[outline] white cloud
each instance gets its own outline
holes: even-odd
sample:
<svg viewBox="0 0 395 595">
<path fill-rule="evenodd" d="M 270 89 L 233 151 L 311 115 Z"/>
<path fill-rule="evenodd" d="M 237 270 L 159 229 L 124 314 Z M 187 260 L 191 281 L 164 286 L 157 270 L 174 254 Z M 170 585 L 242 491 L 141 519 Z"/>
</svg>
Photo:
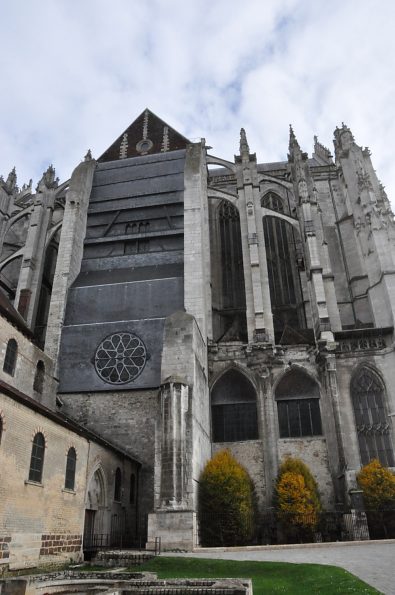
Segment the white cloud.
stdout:
<svg viewBox="0 0 395 595">
<path fill-rule="evenodd" d="M 240 126 L 246 127 L 251 150 L 256 151 L 260 161 L 273 161 L 287 157 L 288 125 L 292 121 L 301 146 L 311 153 L 313 135 L 317 133 L 321 142 L 331 147 L 334 127 L 344 121 L 351 127 L 358 143 L 369 145 L 373 153 L 373 162 L 391 198 L 395 201 L 395 165 L 391 152 L 395 129 L 392 113 L 395 97 L 394 67 L 395 45 L 392 34 L 395 6 L 391 0 L 383 0 L 378 4 L 371 0 L 334 0 L 329 4 L 322 0 L 244 0 L 190 0 L 114 0 L 110 3 L 105 0 L 3 0 L 0 9 L 2 32 L 0 114 L 0 172 L 5 175 L 16 164 L 20 184 L 32 177 L 36 181 L 47 164 L 53 162 L 61 178 L 66 179 L 90 146 L 97 157 L 146 106 L 190 138 L 205 137 L 215 153 L 229 159 L 237 152 Z"/>
</svg>

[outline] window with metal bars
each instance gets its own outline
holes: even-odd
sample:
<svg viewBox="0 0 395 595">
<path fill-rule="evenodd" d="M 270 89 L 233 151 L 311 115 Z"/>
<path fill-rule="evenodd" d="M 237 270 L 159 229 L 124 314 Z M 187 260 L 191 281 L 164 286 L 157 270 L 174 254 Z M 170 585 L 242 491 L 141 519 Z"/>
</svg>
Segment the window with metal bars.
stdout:
<svg viewBox="0 0 395 595">
<path fill-rule="evenodd" d="M 364 466 L 373 459 L 378 459 L 384 466 L 394 466 L 394 456 L 391 438 L 391 426 L 385 405 L 385 386 L 378 374 L 368 367 L 364 366 L 354 374 L 351 384 L 351 394 L 358 438 L 361 461 Z"/>
<path fill-rule="evenodd" d="M 43 468 L 45 447 L 45 440 L 43 434 L 39 432 L 34 437 L 33 441 L 31 457 L 29 473 L 29 480 L 37 483 L 41 483 L 42 479 Z"/>
<path fill-rule="evenodd" d="M 3 371 L 12 376 L 14 376 L 16 366 L 18 347 L 16 340 L 12 338 L 8 341 L 5 355 L 3 367 Z"/>
<path fill-rule="evenodd" d="M 301 437 L 317 436 L 322 435 L 322 428 L 319 401 L 320 394 L 318 386 L 316 382 L 301 370 L 297 369 L 286 374 L 281 380 L 277 386 L 275 392 L 275 398 L 277 402 L 277 407 L 280 438 Z"/>
<path fill-rule="evenodd" d="M 75 485 L 76 463 L 76 451 L 72 446 L 68 451 L 66 461 L 65 484 L 65 489 L 74 490 Z"/>
<path fill-rule="evenodd" d="M 230 370 L 217 381 L 212 389 L 211 398 L 212 426 L 213 442 L 233 442 L 259 439 L 258 430 L 256 396 L 255 390 L 247 378 L 241 373 L 236 370 Z"/>
</svg>

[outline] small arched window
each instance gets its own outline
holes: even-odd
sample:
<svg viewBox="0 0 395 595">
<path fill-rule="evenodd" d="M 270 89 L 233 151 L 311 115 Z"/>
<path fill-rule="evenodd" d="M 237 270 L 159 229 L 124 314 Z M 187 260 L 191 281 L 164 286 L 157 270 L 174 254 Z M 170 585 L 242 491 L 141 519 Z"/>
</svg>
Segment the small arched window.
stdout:
<svg viewBox="0 0 395 595">
<path fill-rule="evenodd" d="M 293 370 L 285 375 L 278 384 L 275 391 L 275 397 L 277 404 L 280 438 L 303 437 L 322 435 L 322 428 L 319 401 L 320 394 L 318 386 L 316 382 L 301 370 Z"/>
<path fill-rule="evenodd" d="M 74 490 L 75 484 L 76 462 L 76 450 L 72 447 L 68 450 L 66 462 L 65 483 L 65 489 Z"/>
<path fill-rule="evenodd" d="M 14 376 L 16 364 L 17 359 L 18 347 L 17 343 L 15 339 L 10 339 L 7 344 L 4 362 L 3 367 L 3 371 L 12 376 Z"/>
<path fill-rule="evenodd" d="M 121 499 L 122 476 L 119 466 L 116 470 L 115 474 L 114 495 L 114 500 L 119 502 Z"/>
<path fill-rule="evenodd" d="M 1 416 L 0 417 L 0 443 L 1 445 L 3 430 L 3 420 Z"/>
<path fill-rule="evenodd" d="M 42 479 L 43 466 L 44 460 L 45 444 L 45 440 L 43 434 L 39 432 L 35 436 L 33 440 L 32 450 L 31 457 L 29 473 L 29 480 L 34 482 L 41 483 Z"/>
<path fill-rule="evenodd" d="M 45 366 L 42 360 L 39 360 L 36 367 L 36 372 L 35 374 L 33 386 L 33 390 L 41 394 L 43 392 L 45 373 Z"/>
<path fill-rule="evenodd" d="M 212 426 L 213 442 L 228 442 L 252 440 L 258 439 L 257 409 L 255 389 L 243 373 L 234 370 L 230 370 L 221 377 L 214 385 L 211 396 Z"/>
<path fill-rule="evenodd" d="M 136 478 L 135 474 L 131 474 L 130 479 L 130 489 L 129 498 L 130 504 L 134 504 L 135 503 L 136 495 L 135 490 L 136 492 Z"/>
<path fill-rule="evenodd" d="M 394 466 L 394 457 L 390 434 L 391 432 L 390 422 L 385 407 L 385 387 L 380 377 L 369 368 L 365 366 L 357 371 L 352 380 L 351 385 L 351 393 L 360 450 L 361 461 L 363 465 L 369 463 L 372 459 L 376 458 L 385 466 Z"/>
</svg>

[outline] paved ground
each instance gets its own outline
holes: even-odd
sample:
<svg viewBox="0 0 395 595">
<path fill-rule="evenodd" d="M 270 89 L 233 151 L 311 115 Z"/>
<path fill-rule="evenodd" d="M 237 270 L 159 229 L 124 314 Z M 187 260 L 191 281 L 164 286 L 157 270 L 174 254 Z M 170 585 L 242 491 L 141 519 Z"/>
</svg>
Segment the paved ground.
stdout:
<svg viewBox="0 0 395 595">
<path fill-rule="evenodd" d="M 278 561 L 300 563 L 312 563 L 334 565 L 344 568 L 376 588 L 386 595 L 395 595 L 395 540 L 391 542 L 365 542 L 358 544 L 352 544 L 317 545 L 298 547 L 283 547 L 279 546 L 275 548 L 264 547 L 252 549 L 241 548 L 237 551 L 214 549 L 185 554 L 165 554 L 163 555 L 188 556 L 206 558 L 215 558 L 239 560 L 272 561 Z"/>
</svg>

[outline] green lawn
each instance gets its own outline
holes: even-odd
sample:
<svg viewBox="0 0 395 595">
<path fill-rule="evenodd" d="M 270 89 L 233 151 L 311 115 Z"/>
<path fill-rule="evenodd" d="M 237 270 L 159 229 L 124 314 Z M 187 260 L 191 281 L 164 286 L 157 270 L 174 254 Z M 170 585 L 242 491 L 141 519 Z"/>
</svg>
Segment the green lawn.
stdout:
<svg viewBox="0 0 395 595">
<path fill-rule="evenodd" d="M 322 595 L 356 593 L 375 594 L 379 592 L 343 569 L 333 566 L 310 564 L 296 564 L 286 563 L 221 560 L 160 556 L 132 570 L 150 571 L 156 572 L 159 578 L 251 578 L 253 582 L 253 589 L 254 595 L 265 595 L 279 593 L 301 595 L 324 594 Z"/>
</svg>

